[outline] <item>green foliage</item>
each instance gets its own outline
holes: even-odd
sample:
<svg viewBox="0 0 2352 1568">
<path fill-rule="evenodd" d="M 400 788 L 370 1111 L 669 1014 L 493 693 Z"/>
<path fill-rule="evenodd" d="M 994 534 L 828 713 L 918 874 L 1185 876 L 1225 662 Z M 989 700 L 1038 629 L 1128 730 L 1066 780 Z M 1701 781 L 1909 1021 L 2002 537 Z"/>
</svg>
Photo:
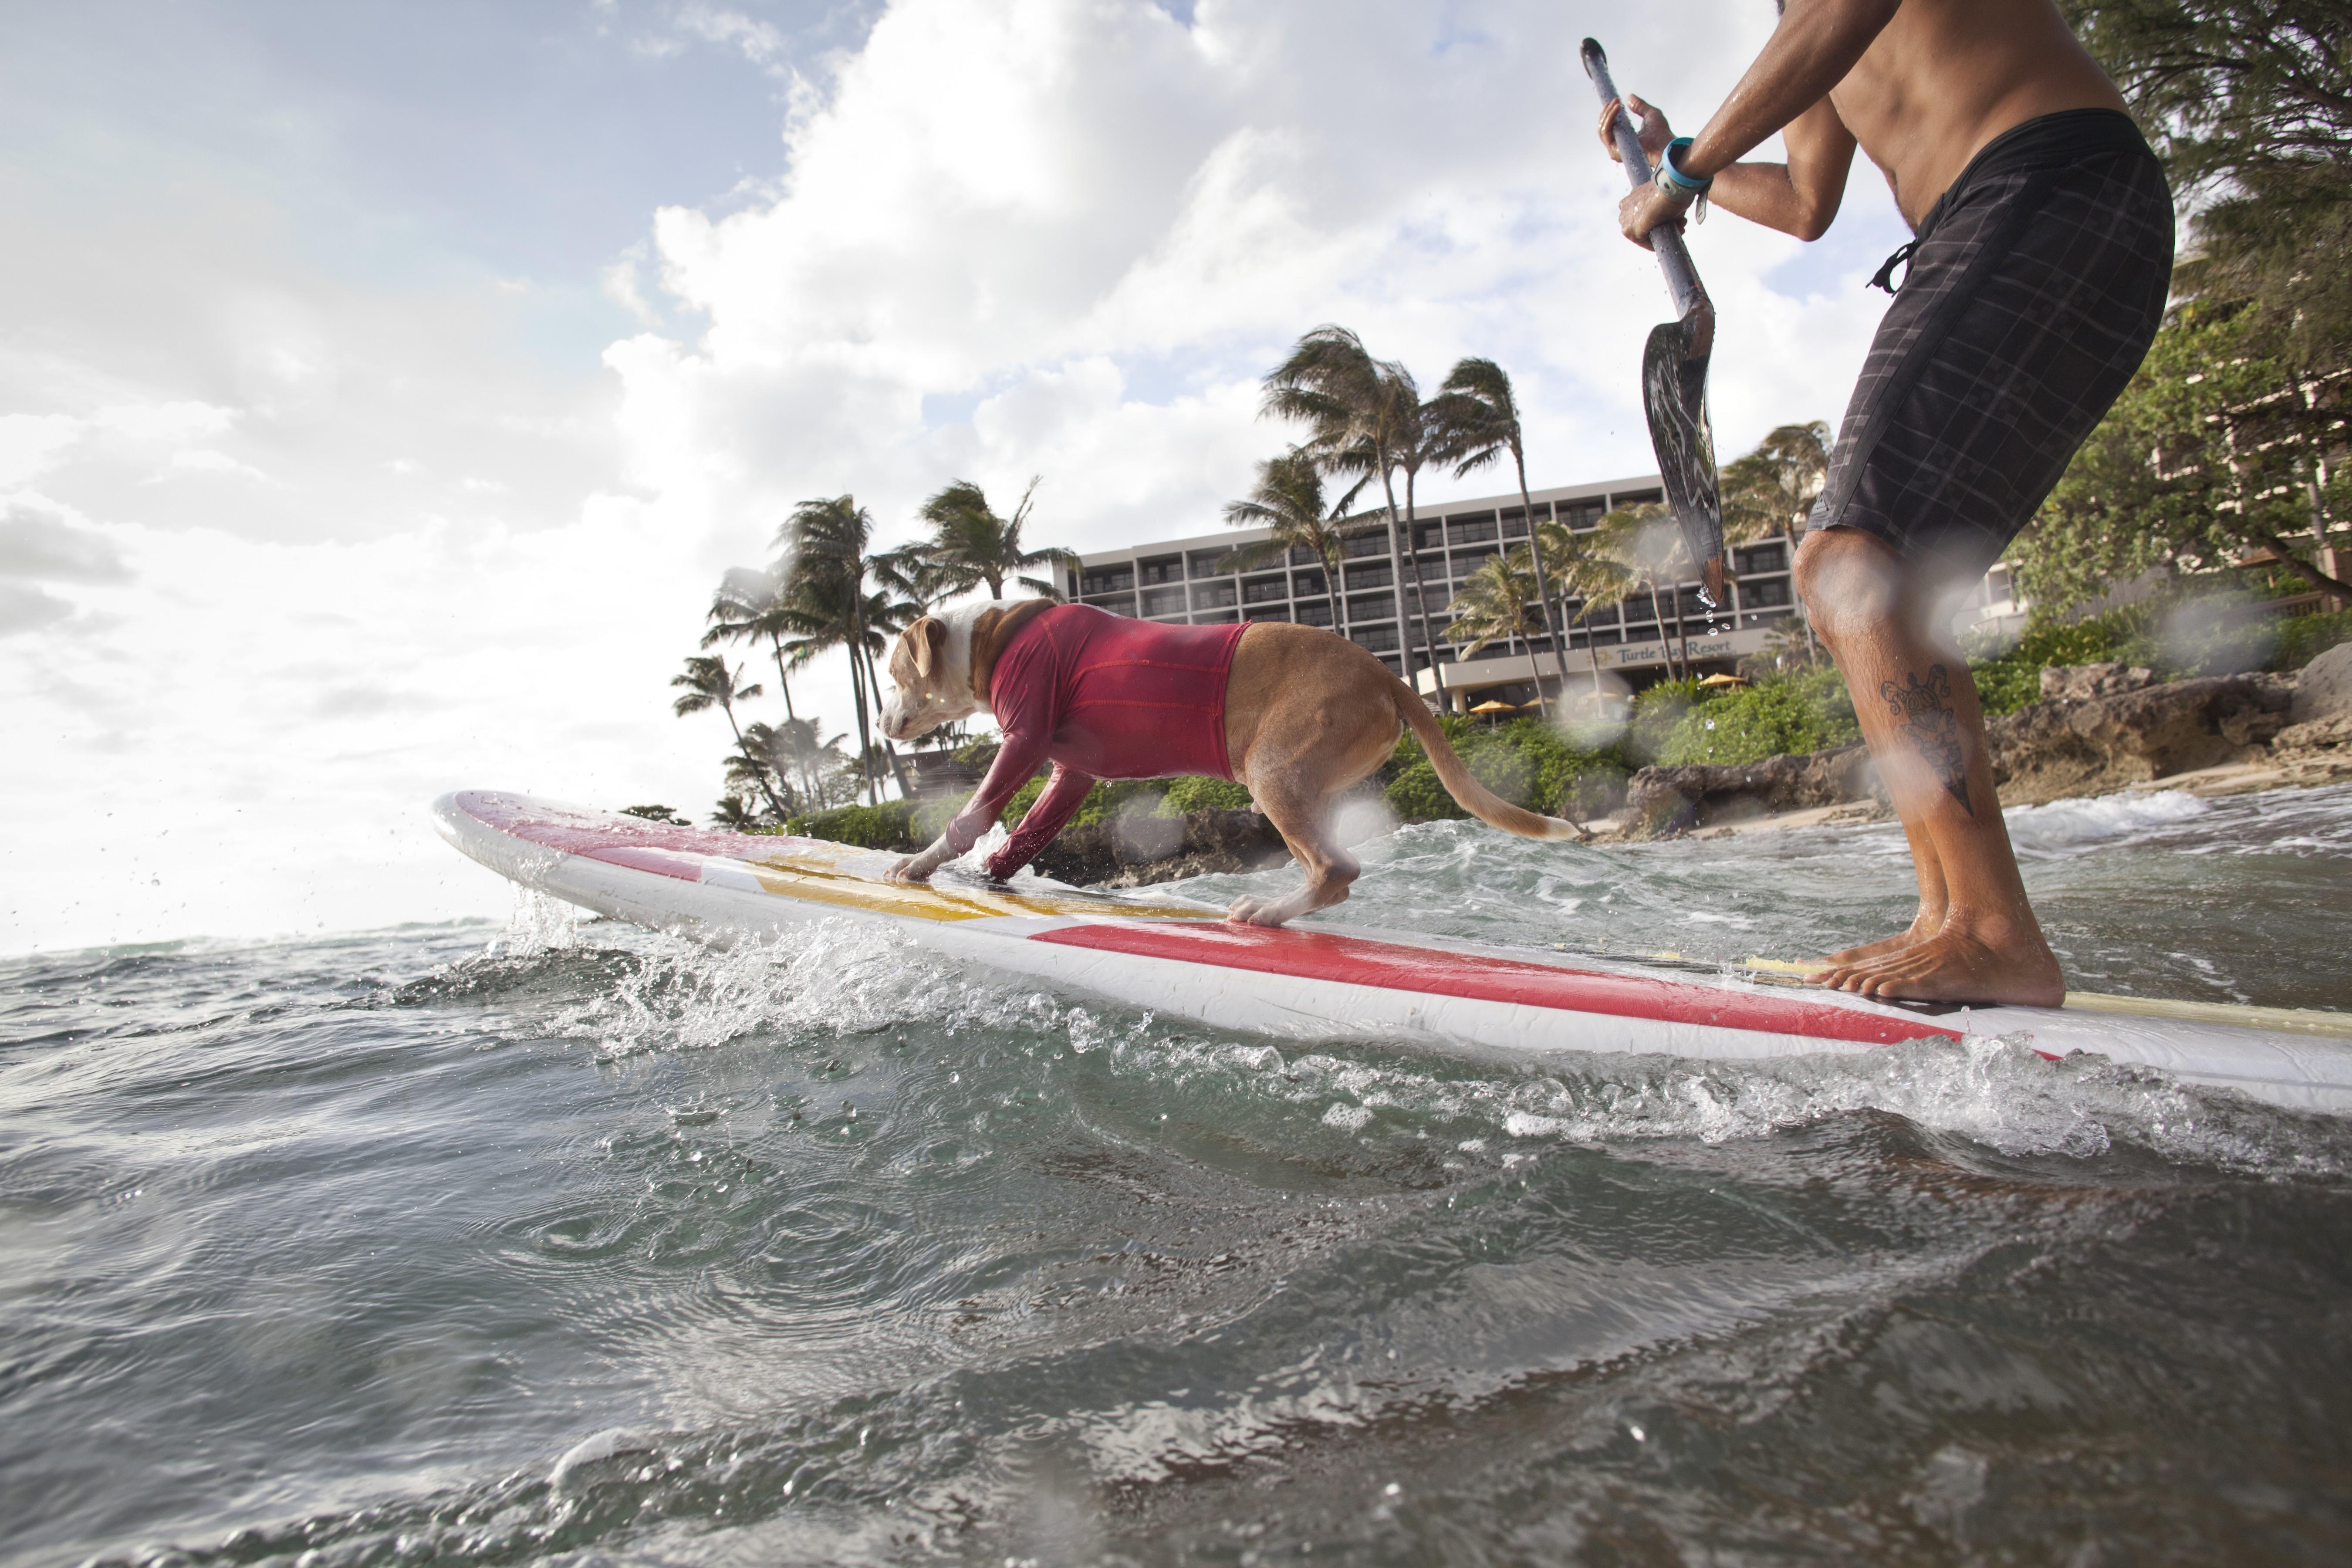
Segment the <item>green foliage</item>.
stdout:
<svg viewBox="0 0 2352 1568">
<path fill-rule="evenodd" d="M 1630 771 L 1625 756 L 1615 747 L 1592 752 L 1578 748 L 1543 721 L 1529 717 L 1490 728 L 1463 717 L 1445 715 L 1438 722 L 1471 773 L 1504 799 L 1549 814 L 1588 817 L 1612 808 L 1622 796 L 1622 784 Z M 1448 794 L 1416 739 L 1408 731 L 1378 776 L 1386 805 L 1407 822 L 1464 818 L 1469 815 Z"/>
<path fill-rule="evenodd" d="M 2163 160 L 2176 196 L 2196 210 L 2192 253 L 2175 272 L 2175 293 L 2213 299 L 2251 295 L 2291 330 L 2298 357 L 2311 364 L 2352 345 L 2352 271 L 2341 264 L 2352 234 L 2352 52 L 2345 47 L 2345 15 L 2340 0 L 2061 0 L 2063 12 L 2119 89 Z"/>
<path fill-rule="evenodd" d="M 933 836 L 919 836 L 913 821 L 919 803 L 898 799 L 875 805 L 851 805 L 789 819 L 785 830 L 794 836 L 819 838 L 875 849 L 910 851 L 920 847 Z"/>
<path fill-rule="evenodd" d="M 1666 765 L 1702 763 L 1738 764 L 1780 754 L 1802 754 L 1853 744 L 1860 739 L 1859 725 L 1842 678 L 1832 668 L 1767 680 L 1748 688 L 1702 693 L 1689 703 L 1658 748 L 1657 760 Z"/>
<path fill-rule="evenodd" d="M 1253 802 L 1248 787 L 1233 781 L 1197 774 L 1167 781 L 1165 794 L 1159 808 L 1160 815 L 1170 816 L 1206 809 L 1247 809 Z"/>
<path fill-rule="evenodd" d="M 1382 792 L 1383 802 L 1402 821 L 1412 822 L 1464 818 L 1470 815 L 1453 799 L 1416 744 L 1414 759 L 1399 771 Z"/>
<path fill-rule="evenodd" d="M 2338 642 L 2352 641 L 2352 610 L 2274 618 L 2253 613 L 2254 593 L 2242 591 L 2154 599 L 2072 622 L 2035 621 L 2014 647 L 1995 658 L 1974 659 L 1969 666 L 1988 716 L 2015 712 L 2041 700 L 2041 671 L 2045 668 L 2111 663 L 2148 668 L 2166 679 L 2262 668 L 2291 672 Z"/>
<path fill-rule="evenodd" d="M 2271 668 L 2282 670 L 2298 669 L 2325 650 L 2352 639 L 2352 610 L 2299 616 L 2278 622 L 2278 642 Z"/>
<path fill-rule="evenodd" d="M 2311 460 L 2315 446 L 2326 444 L 2341 412 L 2312 390 L 2286 360 L 2281 331 L 2263 307 L 2217 308 L 2192 301 L 2173 311 L 2131 383 L 2085 443 L 2010 555 L 2021 589 L 2036 603 L 2059 611 L 2094 600 L 2114 584 L 2155 570 L 2169 574 L 2209 572 L 2265 549 L 2282 558 L 2307 587 L 2328 582 L 2294 535 L 2313 530 L 2315 509 L 2340 517 L 2352 506 L 2352 478 L 2338 468 L 2322 488 Z"/>
<path fill-rule="evenodd" d="M 1624 743 L 1631 754 L 1643 762 L 1656 762 L 1662 750 L 1699 697 L 1699 689 L 1693 679 L 1668 679 L 1654 683 L 1635 695 L 1633 721 Z"/>
</svg>

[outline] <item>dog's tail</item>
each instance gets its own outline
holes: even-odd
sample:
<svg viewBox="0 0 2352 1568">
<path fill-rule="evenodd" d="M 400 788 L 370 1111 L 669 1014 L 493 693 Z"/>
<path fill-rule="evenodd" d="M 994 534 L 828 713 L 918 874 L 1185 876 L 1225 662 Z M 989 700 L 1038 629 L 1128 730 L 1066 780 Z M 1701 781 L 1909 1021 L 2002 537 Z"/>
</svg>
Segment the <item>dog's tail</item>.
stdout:
<svg viewBox="0 0 2352 1568">
<path fill-rule="evenodd" d="M 1513 805 L 1494 794 L 1462 763 L 1425 703 L 1402 680 L 1391 676 L 1392 700 L 1399 715 L 1418 740 L 1443 784 L 1454 799 L 1481 822 L 1517 836 L 1548 840 L 1576 839 L 1589 842 L 1594 836 L 1576 823 L 1538 814 Z"/>
</svg>

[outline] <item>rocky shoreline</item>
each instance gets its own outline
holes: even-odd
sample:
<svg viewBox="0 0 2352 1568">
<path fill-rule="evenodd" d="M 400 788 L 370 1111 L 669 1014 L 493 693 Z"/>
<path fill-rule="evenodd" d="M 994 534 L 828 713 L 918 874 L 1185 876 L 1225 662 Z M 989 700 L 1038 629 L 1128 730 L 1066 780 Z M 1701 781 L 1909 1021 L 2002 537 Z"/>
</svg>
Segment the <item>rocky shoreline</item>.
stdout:
<svg viewBox="0 0 2352 1568">
<path fill-rule="evenodd" d="M 2004 807 L 2102 795 L 2193 776 L 2209 789 L 2322 784 L 2352 776 L 2352 645 L 2342 645 L 2314 660 L 2300 675 L 2260 673 L 2159 682 L 2148 669 L 2095 665 L 2043 670 L 2044 700 L 1988 722 L 1993 776 Z M 1859 821 L 1892 815 L 1864 748 L 1859 745 L 1802 756 L 1782 756 L 1748 764 L 1643 768 L 1629 781 L 1627 806 L 1611 824 L 1614 837 L 1642 839 L 1754 824 L 1800 814 Z"/>
<path fill-rule="evenodd" d="M 2162 785 L 2214 794 L 2352 780 L 2352 643 L 2325 652 L 2297 675 L 2262 673 L 2160 681 L 2148 669 L 2097 665 L 2044 669 L 2042 701 L 1988 722 L 1993 773 L 2002 805 L 2022 805 Z M 1629 781 L 1624 809 L 1591 825 L 1601 837 L 1624 841 L 1892 817 L 1865 748 L 1853 746 L 1743 764 L 1643 767 Z M 1041 874 L 1069 884 L 1121 889 L 1200 875 L 1259 870 L 1288 860 L 1280 837 L 1262 816 L 1247 810 L 1208 810 L 1165 816 L 1142 812 L 1066 830 L 1035 861 Z"/>
</svg>

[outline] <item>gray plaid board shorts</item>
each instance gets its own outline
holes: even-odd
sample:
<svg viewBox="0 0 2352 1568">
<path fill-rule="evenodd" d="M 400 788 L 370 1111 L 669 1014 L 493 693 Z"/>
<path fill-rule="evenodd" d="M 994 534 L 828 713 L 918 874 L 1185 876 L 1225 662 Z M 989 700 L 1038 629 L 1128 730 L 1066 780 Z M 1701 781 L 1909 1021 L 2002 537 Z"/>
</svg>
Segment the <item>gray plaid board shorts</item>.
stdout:
<svg viewBox="0 0 2352 1568">
<path fill-rule="evenodd" d="M 2076 110 L 2036 118 L 1989 142 L 1925 217 L 1916 240 L 1893 256 L 1874 281 L 1895 293 L 1876 334 L 1832 450 L 1830 471 L 1810 526 L 1864 529 L 1938 577 L 1981 574 L 2028 521 L 2143 360 L 2166 308 L 2174 248 L 2171 196 L 2156 159 L 2129 117 L 2110 110 Z M 1898 292 L 1890 281 L 1894 268 L 1907 258 L 1910 267 Z"/>
</svg>

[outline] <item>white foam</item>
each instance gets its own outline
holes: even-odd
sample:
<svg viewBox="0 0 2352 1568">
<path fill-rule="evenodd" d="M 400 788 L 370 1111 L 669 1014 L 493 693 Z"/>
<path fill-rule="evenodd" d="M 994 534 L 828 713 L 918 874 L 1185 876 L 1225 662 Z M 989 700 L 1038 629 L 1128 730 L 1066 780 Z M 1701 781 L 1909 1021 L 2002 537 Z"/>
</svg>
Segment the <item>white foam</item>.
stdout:
<svg viewBox="0 0 2352 1568">
<path fill-rule="evenodd" d="M 549 1474 L 549 1488 L 561 1493 L 586 1468 L 626 1454 L 648 1452 L 655 1447 L 651 1440 L 623 1427 L 605 1428 L 581 1441 L 559 1458 Z"/>
<path fill-rule="evenodd" d="M 2140 794 L 2125 793 L 2011 808 L 2004 814 L 2011 840 L 2021 851 L 2059 854 L 2079 847 L 2107 844 L 2210 814 L 2213 808 L 2208 802 L 2180 790 Z"/>
</svg>

